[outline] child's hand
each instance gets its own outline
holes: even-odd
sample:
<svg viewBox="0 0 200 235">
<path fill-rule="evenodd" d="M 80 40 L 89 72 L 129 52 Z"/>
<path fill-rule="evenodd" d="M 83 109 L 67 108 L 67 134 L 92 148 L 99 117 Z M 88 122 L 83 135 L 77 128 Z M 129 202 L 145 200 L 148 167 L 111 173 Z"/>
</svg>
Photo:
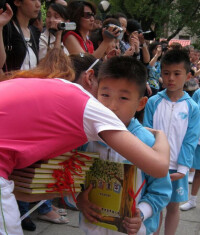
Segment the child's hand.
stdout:
<svg viewBox="0 0 200 235">
<path fill-rule="evenodd" d="M 133 218 L 131 218 L 125 217 L 123 221 L 123 225 L 124 227 L 127 231 L 128 235 L 136 235 L 139 230 L 141 226 L 142 221 L 140 217 L 140 210 L 138 209 L 136 209 L 136 212 Z"/>
<path fill-rule="evenodd" d="M 148 96 L 151 96 L 152 94 L 152 90 L 149 84 L 146 84 L 146 87 Z"/>
<path fill-rule="evenodd" d="M 133 55 L 135 51 L 135 47 L 130 46 L 125 52 L 123 55 L 126 56 L 132 56 Z"/>
<path fill-rule="evenodd" d="M 156 137 L 156 135 L 157 135 L 162 131 L 154 129 L 152 129 L 154 128 L 144 127 L 149 131 Z"/>
<path fill-rule="evenodd" d="M 12 10 L 9 4 L 6 4 L 6 11 L 3 12 L 3 9 L 0 9 L 0 27 L 2 27 L 8 23 L 11 19 L 13 15 L 13 14 Z"/>
<path fill-rule="evenodd" d="M 88 200 L 88 195 L 89 193 L 92 189 L 92 185 L 90 185 L 86 190 L 78 195 L 77 200 L 77 206 L 78 208 L 90 222 L 98 222 L 98 219 L 101 219 L 101 215 L 100 214 L 101 208 L 92 203 Z"/>
<path fill-rule="evenodd" d="M 118 49 L 114 49 L 110 50 L 107 54 L 106 59 L 109 59 L 115 56 L 121 55 L 120 54 L 120 50 Z"/>
<path fill-rule="evenodd" d="M 185 175 L 181 173 L 177 172 L 178 173 L 174 173 L 170 174 L 171 181 L 175 181 L 180 179 L 184 177 Z"/>
<path fill-rule="evenodd" d="M 156 55 L 154 56 L 160 57 L 162 53 L 162 49 L 161 45 L 159 45 L 156 50 Z"/>
</svg>

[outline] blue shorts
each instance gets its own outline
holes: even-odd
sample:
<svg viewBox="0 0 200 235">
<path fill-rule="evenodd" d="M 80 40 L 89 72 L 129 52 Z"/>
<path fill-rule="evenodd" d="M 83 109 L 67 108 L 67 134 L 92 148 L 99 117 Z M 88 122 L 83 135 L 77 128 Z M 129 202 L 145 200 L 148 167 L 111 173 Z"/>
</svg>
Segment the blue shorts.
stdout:
<svg viewBox="0 0 200 235">
<path fill-rule="evenodd" d="M 193 161 L 193 167 L 191 167 L 199 170 L 200 170 L 200 145 L 197 145 L 197 147 L 195 151 L 195 155 Z"/>
<path fill-rule="evenodd" d="M 170 201 L 171 202 L 183 202 L 188 200 L 188 194 L 189 190 L 188 181 L 188 171 L 187 174 L 181 179 L 174 181 L 172 181 L 172 195 Z M 169 174 L 175 173 L 178 171 L 176 170 L 169 170 Z"/>
</svg>

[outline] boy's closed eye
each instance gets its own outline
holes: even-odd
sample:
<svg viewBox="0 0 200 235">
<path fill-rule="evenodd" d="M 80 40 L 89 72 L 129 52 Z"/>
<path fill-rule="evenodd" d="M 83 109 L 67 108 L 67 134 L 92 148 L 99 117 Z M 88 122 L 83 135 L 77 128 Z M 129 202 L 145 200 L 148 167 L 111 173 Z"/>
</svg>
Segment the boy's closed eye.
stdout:
<svg viewBox="0 0 200 235">
<path fill-rule="evenodd" d="M 104 97 L 109 97 L 109 95 L 104 93 L 102 93 L 101 96 Z"/>
</svg>

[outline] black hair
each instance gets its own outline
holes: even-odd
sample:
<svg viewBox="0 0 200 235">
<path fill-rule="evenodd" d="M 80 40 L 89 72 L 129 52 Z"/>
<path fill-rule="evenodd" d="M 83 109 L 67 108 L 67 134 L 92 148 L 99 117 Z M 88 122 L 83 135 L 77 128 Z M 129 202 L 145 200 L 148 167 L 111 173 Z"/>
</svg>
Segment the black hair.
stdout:
<svg viewBox="0 0 200 235">
<path fill-rule="evenodd" d="M 114 14 L 113 15 L 112 17 L 119 20 L 119 18 L 125 18 L 127 21 L 127 16 L 123 13 L 119 12 Z"/>
<path fill-rule="evenodd" d="M 100 29 L 96 29 L 90 32 L 90 40 L 92 41 L 94 48 L 95 51 L 99 46 L 99 44 L 103 41 L 102 28 L 103 28 L 109 25 L 109 24 L 113 24 L 119 26 L 121 26 L 120 22 L 117 19 L 113 18 L 110 18 L 106 19 L 103 23 L 103 27 Z"/>
<path fill-rule="evenodd" d="M 120 21 L 114 18 L 107 18 L 107 19 L 103 21 L 103 28 L 109 24 L 115 24 L 113 25 L 121 26 L 120 22 L 118 22 Z"/>
<path fill-rule="evenodd" d="M 138 87 L 140 96 L 141 98 L 144 94 L 146 89 L 147 75 L 147 71 L 145 66 L 139 61 L 132 57 L 126 56 L 115 56 L 104 62 L 102 64 L 100 68 L 98 76 L 99 82 L 103 80 L 109 78 L 116 79 L 125 79 L 136 84 Z"/>
<path fill-rule="evenodd" d="M 132 32 L 137 31 L 141 31 L 141 26 L 140 24 L 137 20 L 133 19 L 128 19 L 127 22 L 126 33 L 125 31 L 124 37 L 124 41 L 127 42 L 129 41 L 129 36 Z"/>
<path fill-rule="evenodd" d="M 77 27 L 76 30 L 77 33 L 79 33 L 80 27 L 80 20 L 82 16 L 83 18 L 84 11 L 84 7 L 87 6 L 91 9 L 94 14 L 96 15 L 96 8 L 94 4 L 90 2 L 82 0 L 83 1 L 78 0 L 80 1 L 75 0 L 71 0 L 70 2 L 69 0 L 67 7 L 70 14 L 70 20 L 71 22 L 75 22 Z"/>
<path fill-rule="evenodd" d="M 18 7 L 14 4 L 14 0 L 7 0 L 6 2 L 9 4 L 13 12 L 13 18 L 17 16 L 16 15 Z M 23 0 L 19 0 L 21 1 Z"/>
<path fill-rule="evenodd" d="M 69 13 L 67 7 L 61 4 L 57 3 L 51 3 L 48 7 L 47 11 L 50 7 L 51 8 L 60 15 L 63 19 L 68 20 L 69 20 Z"/>
<path fill-rule="evenodd" d="M 75 72 L 75 78 L 74 82 L 77 82 L 80 77 L 80 75 L 88 69 L 96 60 L 96 59 L 93 55 L 86 53 L 82 53 L 78 54 L 72 54 L 69 56 L 72 64 L 72 66 Z M 96 65 L 92 68 L 94 71 L 94 75 L 97 79 L 98 75 L 99 68 L 102 62 L 100 60 L 99 62 L 95 64 Z"/>
<path fill-rule="evenodd" d="M 103 40 L 102 29 L 100 28 L 101 29 L 96 29 L 91 31 L 90 34 L 90 40 L 93 44 L 94 50 L 96 50 L 99 46 L 99 45 Z"/>
<path fill-rule="evenodd" d="M 184 67 L 186 71 L 186 73 L 189 73 L 191 68 L 191 66 L 190 59 L 188 54 L 185 50 L 179 49 L 180 50 L 173 49 L 175 50 L 168 50 L 164 55 L 161 60 L 161 70 L 163 67 L 163 65 L 168 65 L 184 63 Z"/>
</svg>

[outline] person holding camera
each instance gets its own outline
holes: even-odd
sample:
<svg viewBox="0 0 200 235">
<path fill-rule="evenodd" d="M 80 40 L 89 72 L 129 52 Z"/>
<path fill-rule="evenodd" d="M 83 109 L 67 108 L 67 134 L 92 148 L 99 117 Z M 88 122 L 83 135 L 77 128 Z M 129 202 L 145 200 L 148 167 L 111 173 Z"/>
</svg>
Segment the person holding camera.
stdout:
<svg viewBox="0 0 200 235">
<path fill-rule="evenodd" d="M 40 38 L 39 47 L 39 60 L 40 60 L 45 57 L 45 56 L 50 48 L 52 48 L 51 49 L 55 47 L 59 48 L 62 47 L 65 53 L 65 54 L 69 55 L 68 51 L 61 41 L 61 39 L 63 31 L 62 29 L 59 29 L 59 23 L 64 22 L 62 23 L 69 21 L 69 15 L 66 6 L 56 3 L 52 3 L 48 6 L 46 16 L 46 27 L 45 31 L 41 34 Z"/>
<path fill-rule="evenodd" d="M 107 29 L 103 29 L 103 40 L 96 50 L 94 50 L 94 48 L 93 44 L 89 38 L 89 33 L 93 28 L 94 21 L 94 17 L 96 13 L 96 8 L 92 3 L 85 1 L 70 1 L 68 4 L 68 8 L 70 15 L 70 21 L 76 23 L 76 30 L 74 31 L 69 31 L 65 34 L 63 38 L 63 42 L 65 46 L 68 50 L 70 54 L 87 53 L 85 52 L 92 54 L 97 58 L 101 58 L 103 57 L 105 52 L 108 48 L 114 39 L 118 37 L 119 35 L 119 29 L 110 27 Z M 109 31 L 113 36 L 113 37 L 106 36 L 104 32 L 105 30 Z"/>
<path fill-rule="evenodd" d="M 162 54 L 162 47 L 159 42 L 154 42 L 149 45 L 149 51 L 151 58 L 151 59 L 147 67 L 148 69 L 148 81 L 150 88 L 151 86 L 152 95 L 158 94 L 156 93 L 159 92 L 160 89 L 161 75 L 160 59 Z"/>
<path fill-rule="evenodd" d="M 132 19 L 129 19 L 127 22 L 127 27 L 126 32 L 124 36 L 125 46 L 126 50 L 132 46 L 134 48 L 134 52 L 133 56 L 139 60 L 144 64 L 146 65 L 149 63 L 150 59 L 150 57 L 148 49 L 146 44 L 145 41 L 144 35 L 143 35 L 140 23 L 136 20 Z"/>
<path fill-rule="evenodd" d="M 3 33 L 4 45 L 6 53 L 6 62 L 4 68 L 3 67 L 4 72 L 7 71 L 22 69 L 28 69 L 32 68 L 36 66 L 38 61 L 38 52 L 39 40 L 40 32 L 33 26 L 28 24 L 31 18 L 37 18 L 40 10 L 41 4 L 40 0 L 34 0 L 36 1 L 28 0 L 6 0 L 11 7 L 13 12 L 13 16 L 11 21 L 6 25 L 5 25 L 3 29 Z"/>
</svg>

